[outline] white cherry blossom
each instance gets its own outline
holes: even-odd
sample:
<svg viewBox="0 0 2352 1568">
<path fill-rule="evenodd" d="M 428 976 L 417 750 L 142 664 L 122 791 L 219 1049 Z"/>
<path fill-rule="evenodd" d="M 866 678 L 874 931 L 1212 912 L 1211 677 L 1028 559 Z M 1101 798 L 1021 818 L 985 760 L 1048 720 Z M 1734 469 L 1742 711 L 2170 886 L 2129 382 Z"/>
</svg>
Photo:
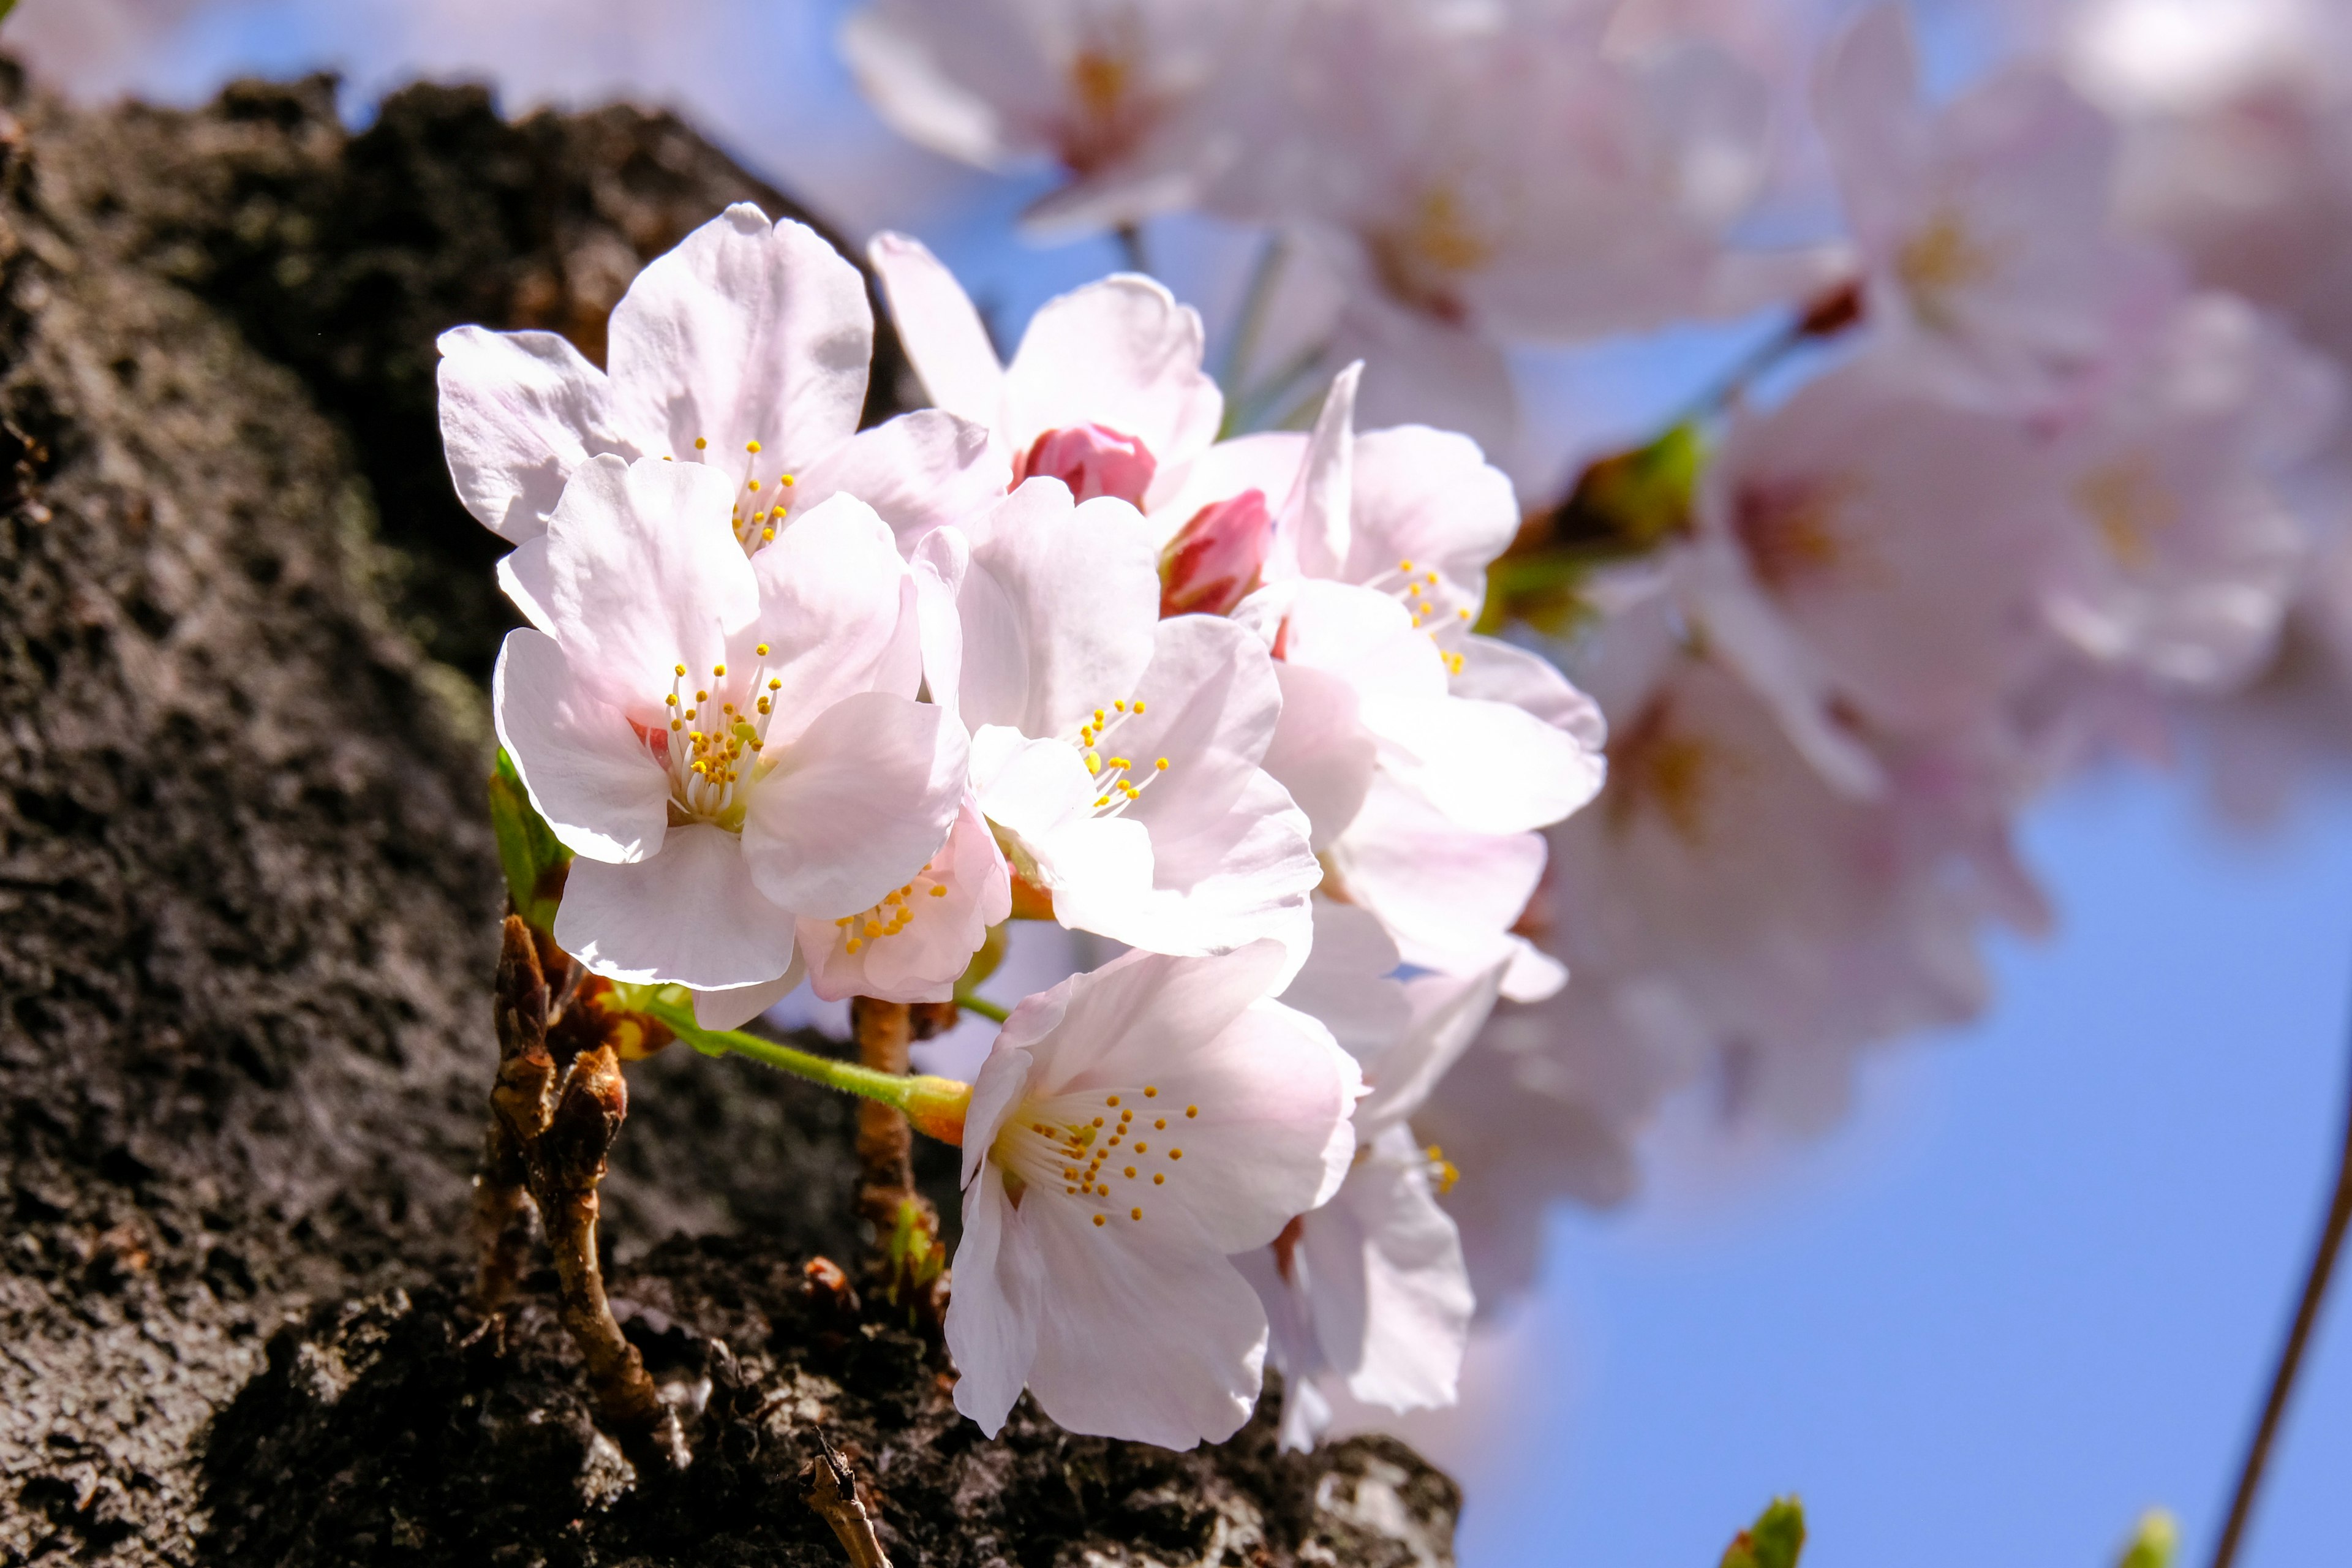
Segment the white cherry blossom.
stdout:
<svg viewBox="0 0 2352 1568">
<path fill-rule="evenodd" d="M 1025 1385 L 1045 1414 L 1066 1429 L 1184 1448 L 1229 1436 L 1247 1419 L 1258 1393 L 1268 1329 L 1264 1307 L 1228 1258 L 1267 1244 L 1295 1215 L 1318 1208 L 1340 1186 L 1356 1150 L 1349 1114 L 1361 1089 L 1356 1064 L 1319 1024 L 1266 995 L 1287 962 L 1279 945 L 1265 941 L 1213 959 L 1131 952 L 1020 1004 L 976 1079 L 963 1131 L 963 1232 L 944 1331 L 959 1370 L 956 1405 L 993 1436 Z"/>
<path fill-rule="evenodd" d="M 1037 476 L 1061 479 L 1080 502 L 1108 494 L 1140 506 L 1157 474 L 1187 464 L 1213 441 L 1223 412 L 1222 395 L 1202 369 L 1203 333 L 1200 316 L 1151 278 L 1118 274 L 1051 300 L 1034 313 L 1009 365 L 1001 363 L 975 309 L 952 275 L 917 240 L 887 232 L 874 239 L 868 250 L 910 362 L 938 407 L 991 430 L 1010 456 L 1012 484 Z"/>
<path fill-rule="evenodd" d="M 1268 14 L 1281 7 L 1250 0 L 1191 0 L 1174 6 L 1146 0 L 871 0 L 843 24 L 841 44 L 859 84 L 883 118 L 908 138 L 942 154 L 986 168 L 1009 170 L 1041 162 L 1059 166 L 1070 178 L 1034 216 L 1065 225 L 1126 221 L 1192 198 L 1207 171 L 1238 148 L 1233 122 L 1215 112 L 1226 86 L 1268 35 Z"/>
<path fill-rule="evenodd" d="M 1302 960 L 1312 931 L 1307 897 L 1319 877 L 1304 816 L 1261 763 L 1275 732 L 1282 695 L 1262 642 L 1234 622 L 1200 615 L 1160 619 L 1154 552 L 1137 511 L 1108 496 L 1076 505 L 1058 479 L 1033 479 L 963 530 L 943 530 L 925 545 L 919 564 L 953 602 L 961 638 L 960 668 L 932 668 L 932 689 L 956 703 L 975 735 L 971 776 L 980 805 L 1026 885 L 1048 899 L 1059 922 L 1162 953 L 1216 953 L 1270 935 Z"/>
<path fill-rule="evenodd" d="M 908 540 L 982 503 L 1004 485 L 1004 461 L 982 430 L 939 410 L 918 411 L 860 433 L 874 328 L 862 278 L 820 235 L 790 219 L 771 224 L 755 205 L 735 204 L 640 271 L 610 316 L 607 370 L 599 370 L 558 333 L 457 327 L 441 335 L 438 381 L 444 444 L 457 494 L 477 519 L 519 547 L 500 565 L 501 583 L 536 626 L 547 628 L 546 523 L 572 473 L 600 453 L 707 465 L 727 479 L 738 544 L 751 552 L 834 493 L 856 495 Z"/>
<path fill-rule="evenodd" d="M 795 917 L 826 920 L 866 909 L 917 873 L 945 839 L 965 786 L 966 734 L 946 709 L 913 700 L 920 675 L 912 584 L 887 529 L 865 503 L 843 495 L 822 504 L 755 556 L 745 557 L 726 513 L 736 487 L 715 467 L 600 455 L 581 465 L 546 524 L 547 628 L 509 633 L 493 679 L 495 723 L 537 809 L 574 856 L 554 927 L 555 939 L 592 971 L 617 979 L 770 995 L 796 961 Z"/>
<path fill-rule="evenodd" d="M 1496 1000 L 1500 967 L 1467 979 L 1426 974 L 1403 982 L 1383 978 L 1397 968 L 1397 952 L 1363 911 L 1327 904 L 1318 908 L 1317 953 L 1283 999 L 1320 1016 L 1316 1004 L 1337 1005 L 1358 1030 L 1339 1035 L 1362 1066 L 1370 1090 L 1354 1110 L 1357 1151 L 1346 1179 L 1327 1205 L 1294 1218 L 1269 1247 L 1235 1259 L 1265 1303 L 1271 1330 L 1269 1359 L 1286 1378 L 1281 1438 L 1285 1447 L 1309 1448 L 1328 1423 L 1329 1405 L 1318 1384 L 1335 1380 L 1358 1400 L 1400 1411 L 1452 1405 L 1475 1304 L 1455 1226 L 1436 1203 L 1436 1186 L 1444 1180 L 1442 1152 L 1417 1144 L 1408 1121 L 1477 1031 Z M 1373 1005 L 1386 1016 L 1386 1028 L 1366 1029 Z"/>
<path fill-rule="evenodd" d="M 1913 373 L 1916 357 L 1892 346 L 1872 350 L 1808 384 L 1774 409 L 1736 416 L 1701 484 L 1696 544 L 1671 558 L 1685 609 L 1706 638 L 1770 700 L 1795 740 L 1837 786 L 1858 795 L 1883 787 L 1881 767 L 1854 734 L 1855 718 L 1889 733 L 1983 736 L 2004 729 L 2010 695 L 2028 674 L 2046 667 L 2057 646 L 2037 602 L 2067 533 L 2055 456 L 2015 420 L 1941 401 Z"/>
<path fill-rule="evenodd" d="M 2104 666 L 2137 671 L 2172 689 L 2221 689 L 2244 680 L 2271 652 L 2305 560 L 2305 532 L 2279 484 L 2294 463 L 2310 455 L 2340 415 L 2342 377 L 2333 365 L 2299 348 L 2234 296 L 2211 292 L 2189 298 L 2146 342 L 2106 373 L 2102 396 L 2058 441 L 2062 492 L 2071 523 L 2043 599 L 2051 622 L 2079 648 Z"/>
<path fill-rule="evenodd" d="M 801 918 L 797 934 L 814 991 L 824 1001 L 836 1001 L 855 995 L 908 1003 L 947 1001 L 992 927 L 1010 917 L 1012 903 L 1010 868 L 974 799 L 967 795 L 941 847 L 911 880 L 886 893 L 871 908 L 829 920 Z"/>
<path fill-rule="evenodd" d="M 1763 177 L 1765 89 L 1722 51 L 1697 42 L 1621 55 L 1605 48 L 1598 7 L 1410 5 L 1300 6 L 1245 156 L 1229 162 L 1205 201 L 1213 211 L 1302 228 L 1352 275 L 1358 289 L 1410 313 L 1495 337 L 1578 338 L 1655 325 L 1705 305 L 1728 226 L 1745 208 Z"/>
<path fill-rule="evenodd" d="M 1307 811 L 1332 892 L 1377 914 L 1409 963 L 1458 975 L 1475 973 L 1517 952 L 1525 957 L 1506 980 L 1507 994 L 1531 995 L 1557 986 L 1562 976 L 1508 933 L 1541 871 L 1543 850 L 1532 831 L 1578 810 L 1601 785 L 1599 710 L 1542 658 L 1469 631 L 1487 565 L 1517 527 L 1509 485 L 1465 438 L 1413 426 L 1356 437 L 1351 429 L 1353 372 L 1337 380 L 1276 525 L 1262 574 L 1266 584 L 1234 612 L 1267 640 L 1283 688 L 1282 721 L 1265 764 Z M 1166 510 L 1180 512 L 1191 500 L 1181 487 Z"/>
<path fill-rule="evenodd" d="M 1855 799 L 1832 787 L 1791 742 L 1773 711 L 1737 675 L 1679 641 L 1666 600 L 1654 595 L 1622 610 L 1590 676 L 1610 718 L 1610 785 L 1596 805 L 1554 829 L 1547 889 L 1528 924 L 1577 976 L 1571 990 L 1616 1015 L 1610 1026 L 1647 1028 L 1670 1057 L 1698 1050 L 1730 1071 L 1734 1102 L 1774 1121 L 1813 1126 L 1838 1108 L 1847 1058 L 1860 1047 L 1912 1029 L 1970 1016 L 1986 995 L 1976 933 L 1989 917 L 2032 929 L 2044 918 L 2040 900 L 2011 857 L 2005 833 L 2027 761 L 2008 752 L 1864 733 L 1886 784 L 1876 799 Z"/>
<path fill-rule="evenodd" d="M 1816 113 L 1867 279 L 1866 311 L 1880 331 L 1914 348 L 1949 395 L 2010 408 L 2053 396 L 2101 361 L 2117 335 L 2136 330 L 2168 304 L 2178 271 L 2163 256 L 2124 237 L 2112 223 L 2116 152 L 2111 125 L 2052 70 L 2012 64 L 1939 110 L 1927 104 L 1905 11 L 1882 4 L 1860 16 L 1828 48 L 1817 84 Z"/>
</svg>

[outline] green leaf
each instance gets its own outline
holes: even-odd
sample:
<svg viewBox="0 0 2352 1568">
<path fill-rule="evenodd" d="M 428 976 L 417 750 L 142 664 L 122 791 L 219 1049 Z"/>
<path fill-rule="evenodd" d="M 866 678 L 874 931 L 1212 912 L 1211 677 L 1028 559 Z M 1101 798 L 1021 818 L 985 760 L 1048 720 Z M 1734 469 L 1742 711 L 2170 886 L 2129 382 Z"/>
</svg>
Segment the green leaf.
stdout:
<svg viewBox="0 0 2352 1568">
<path fill-rule="evenodd" d="M 1488 634 L 1513 619 L 1556 636 L 1567 636 L 1590 611 L 1581 595 L 1585 580 L 1595 569 L 1645 554 L 1689 527 L 1692 504 L 1707 453 L 1698 424 L 1685 419 L 1647 444 L 1597 458 L 1585 468 L 1570 497 L 1556 509 L 1531 516 L 1510 549 L 1489 568 L 1486 597 L 1475 628 Z"/>
<path fill-rule="evenodd" d="M 1797 1568 L 1807 1534 L 1801 1500 L 1793 1496 L 1775 1500 L 1727 1548 L 1721 1560 L 1720 1568 Z"/>
<path fill-rule="evenodd" d="M 551 931 L 572 857 L 534 807 L 509 754 L 501 747 L 488 786 L 490 815 L 501 865 L 513 909 L 536 931 Z"/>
<path fill-rule="evenodd" d="M 2170 1568 L 2178 1551 L 2179 1534 L 2177 1521 L 2163 1509 L 2151 1509 L 2141 1516 L 2134 1535 L 2118 1561 L 2117 1568 Z"/>
</svg>

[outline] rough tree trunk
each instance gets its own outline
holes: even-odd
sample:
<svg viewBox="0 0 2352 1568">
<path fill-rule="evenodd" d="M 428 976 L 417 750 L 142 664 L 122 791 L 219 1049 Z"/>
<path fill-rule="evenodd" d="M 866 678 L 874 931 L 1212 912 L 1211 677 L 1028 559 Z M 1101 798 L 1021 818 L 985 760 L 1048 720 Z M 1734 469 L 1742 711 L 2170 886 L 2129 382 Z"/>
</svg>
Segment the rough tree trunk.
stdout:
<svg viewBox="0 0 2352 1568">
<path fill-rule="evenodd" d="M 356 137 L 339 125 L 329 82 L 235 87 L 206 110 L 68 112 L 0 72 L 0 1564 L 52 1557 L 134 1563 L 833 1563 L 842 1560 L 800 1477 L 820 1422 L 867 1481 L 898 1563 L 1449 1563 L 1454 1489 L 1397 1444 L 1359 1440 L 1304 1459 L 1276 1457 L 1264 1418 L 1225 1447 L 1185 1455 L 1060 1435 L 1024 1405 L 999 1443 L 954 1416 L 942 1367 L 920 1342 L 807 1288 L 803 1260 L 854 1249 L 852 1106 L 744 1064 L 670 1054 L 632 1067 L 631 1111 L 604 1193 L 614 1308 L 648 1365 L 689 1414 L 698 1462 L 675 1486 L 640 1488 L 591 1422 L 541 1254 L 500 1332 L 465 1312 L 467 1213 L 494 1056 L 488 1004 L 499 901 L 481 793 L 489 742 L 479 680 L 507 619 L 487 585 L 496 543 L 450 498 L 432 420 L 433 334 L 457 321 L 559 327 L 600 359 L 604 316 L 637 265 L 733 198 L 792 209 L 672 120 L 622 108 L 505 123 L 478 90 L 413 88 Z M 886 341 L 872 410 L 900 395 L 898 352 Z M 920 1173 L 952 1220 L 951 1167 L 935 1152 Z"/>
</svg>

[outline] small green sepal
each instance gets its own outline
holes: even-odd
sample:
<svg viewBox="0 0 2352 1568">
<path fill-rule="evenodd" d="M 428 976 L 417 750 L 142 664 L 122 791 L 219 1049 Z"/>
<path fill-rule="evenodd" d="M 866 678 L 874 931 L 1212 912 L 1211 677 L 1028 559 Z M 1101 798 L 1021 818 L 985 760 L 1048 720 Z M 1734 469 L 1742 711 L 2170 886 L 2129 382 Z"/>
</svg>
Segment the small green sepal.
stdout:
<svg viewBox="0 0 2352 1568">
<path fill-rule="evenodd" d="M 572 857 L 537 811 L 509 754 L 501 747 L 488 785 L 490 815 L 499 858 L 513 910 L 534 930 L 551 932 Z"/>
<path fill-rule="evenodd" d="M 1748 1528 L 1741 1531 L 1723 1554 L 1719 1568 L 1797 1568 L 1807 1536 L 1801 1500 L 1793 1495 L 1772 1501 Z"/>
</svg>

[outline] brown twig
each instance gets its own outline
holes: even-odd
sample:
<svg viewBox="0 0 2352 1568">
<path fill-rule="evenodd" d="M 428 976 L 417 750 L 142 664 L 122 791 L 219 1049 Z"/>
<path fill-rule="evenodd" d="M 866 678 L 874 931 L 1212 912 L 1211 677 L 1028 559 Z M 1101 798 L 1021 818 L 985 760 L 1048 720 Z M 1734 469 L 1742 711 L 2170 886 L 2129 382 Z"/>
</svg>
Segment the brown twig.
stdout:
<svg viewBox="0 0 2352 1568">
<path fill-rule="evenodd" d="M 858 1205 L 861 1215 L 875 1226 L 877 1238 L 887 1238 L 902 1202 L 914 1195 L 911 1163 L 913 1133 L 905 1114 L 893 1107 L 868 1100 L 860 1101 L 856 1142 L 861 1174 Z M 902 1076 L 909 1071 L 910 1017 L 908 1005 L 857 996 L 851 1003 L 853 1029 L 862 1066 Z"/>
<path fill-rule="evenodd" d="M 486 1132 L 482 1168 L 475 1179 L 473 1221 L 478 1263 L 475 1294 L 476 1310 L 487 1315 L 499 1311 L 512 1295 L 522 1275 L 536 1210 L 528 1193 L 526 1166 L 520 1148 L 501 1119 L 494 1115 Z"/>
<path fill-rule="evenodd" d="M 2298 1307 L 2272 1377 L 2263 1413 L 2241 1468 L 2227 1521 L 2211 1560 L 2212 1568 L 2230 1568 L 2235 1560 L 2314 1327 L 2317 1321 L 2347 1228 L 2352 1226 L 2352 1104 L 2347 1105 L 2334 1193 L 2328 1214 L 2305 1279 Z"/>
<path fill-rule="evenodd" d="M 873 1520 L 858 1496 L 854 1473 L 820 1428 L 815 1431 L 821 1455 L 809 1465 L 810 1489 L 805 1495 L 807 1502 L 832 1528 L 855 1568 L 890 1568 L 889 1561 L 879 1542 Z"/>
<path fill-rule="evenodd" d="M 676 1415 L 662 1402 L 635 1347 L 624 1338 L 605 1296 L 597 1246 L 598 1191 L 610 1150 L 626 1116 L 626 1089 L 613 1047 L 601 1043 L 580 1051 L 560 1078 L 548 1044 L 548 988 L 530 931 L 519 917 L 507 918 L 494 998 L 501 1059 L 491 1098 L 496 1126 L 487 1152 L 490 1160 L 477 1195 L 478 1226 L 487 1205 L 481 1194 L 507 1173 L 495 1163 L 510 1152 L 520 1158 L 530 1199 L 540 1213 L 560 1282 L 560 1317 L 583 1353 L 599 1415 L 641 1474 L 683 1468 L 688 1458 Z M 479 1291 L 488 1299 L 495 1272 L 520 1263 L 484 1252 Z"/>
<path fill-rule="evenodd" d="M 918 1323 L 936 1327 L 945 1305 L 940 1287 L 943 1260 L 938 1242 L 938 1211 L 915 1187 L 912 1168 L 912 1131 L 907 1117 L 898 1109 L 870 1100 L 860 1103 L 856 1148 L 861 1164 L 858 1212 L 871 1224 L 886 1300 L 909 1309 Z M 898 1075 L 908 1074 L 914 1022 L 909 1005 L 860 996 L 852 999 L 852 1023 L 862 1066 Z"/>
</svg>

